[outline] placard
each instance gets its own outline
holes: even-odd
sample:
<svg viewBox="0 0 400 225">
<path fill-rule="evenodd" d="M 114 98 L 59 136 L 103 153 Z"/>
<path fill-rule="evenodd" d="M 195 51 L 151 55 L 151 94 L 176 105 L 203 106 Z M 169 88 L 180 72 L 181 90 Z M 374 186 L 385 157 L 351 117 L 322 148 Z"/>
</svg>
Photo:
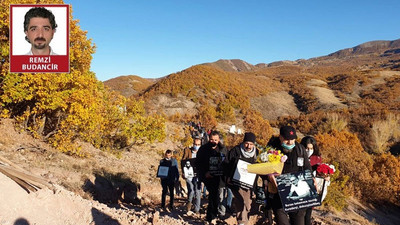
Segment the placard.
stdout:
<svg viewBox="0 0 400 225">
<path fill-rule="evenodd" d="M 168 177 L 169 168 L 171 167 L 165 166 L 161 166 L 161 164 L 158 168 L 157 173 L 157 177 L 164 178 Z"/>
<path fill-rule="evenodd" d="M 244 161 L 240 159 L 239 159 L 234 173 L 232 179 L 232 183 L 238 186 L 246 189 L 253 188 L 254 183 L 256 176 L 256 174 L 248 172 L 247 170 L 247 166 L 251 164 L 249 163 Z"/>
<path fill-rule="evenodd" d="M 70 73 L 69 48 L 69 4 L 48 4 L 44 5 L 40 4 L 31 5 L 21 4 L 10 4 L 10 54 L 10 72 L 23 73 Z"/>
<path fill-rule="evenodd" d="M 278 191 L 283 207 L 286 212 L 296 211 L 296 210 L 308 208 L 321 205 L 320 199 L 313 182 L 312 174 L 310 170 L 306 170 L 300 172 L 283 174 L 275 178 L 278 185 Z"/>
<path fill-rule="evenodd" d="M 210 157 L 209 162 L 209 171 L 212 176 L 222 176 L 223 174 L 222 161 L 222 157 L 216 156 L 212 156 L 214 157 Z"/>
<path fill-rule="evenodd" d="M 189 158 L 191 159 L 186 159 L 181 161 L 182 168 L 185 178 L 192 178 L 196 176 L 197 176 L 197 171 L 195 162 L 196 158 Z"/>
</svg>

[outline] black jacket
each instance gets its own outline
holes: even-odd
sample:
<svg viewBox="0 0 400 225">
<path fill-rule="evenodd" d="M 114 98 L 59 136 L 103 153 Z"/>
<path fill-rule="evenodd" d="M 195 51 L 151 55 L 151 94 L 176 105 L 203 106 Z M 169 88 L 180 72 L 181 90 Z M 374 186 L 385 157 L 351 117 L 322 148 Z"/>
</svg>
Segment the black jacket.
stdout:
<svg viewBox="0 0 400 225">
<path fill-rule="evenodd" d="M 166 160 L 165 158 L 161 160 L 160 161 L 160 166 L 164 166 L 169 167 L 168 174 L 169 175 L 165 178 L 160 178 L 163 180 L 169 183 L 172 183 L 178 181 L 179 177 L 179 173 L 177 160 L 174 158 L 169 159 L 171 160 Z"/>
<path fill-rule="evenodd" d="M 228 153 L 228 156 L 225 161 L 226 166 L 225 169 L 225 175 L 226 177 L 231 179 L 235 171 L 238 160 L 240 159 L 244 161 L 252 164 L 256 162 L 258 153 L 259 153 L 258 149 L 256 149 L 256 153 L 255 153 L 254 157 L 249 158 L 245 158 L 242 153 L 241 150 L 241 144 L 240 144 L 231 149 Z M 229 187 L 234 189 L 239 187 L 231 185 L 230 185 L 231 186 Z M 254 180 L 257 181 L 257 179 Z"/>
<path fill-rule="evenodd" d="M 287 155 L 288 158 L 284 164 L 282 174 L 303 171 L 307 169 L 311 170 L 311 166 L 305 148 L 300 144 L 296 142 L 295 141 L 295 146 L 292 150 L 291 152 L 287 153 L 284 152 L 279 137 L 272 137 L 269 141 L 267 145 L 279 150 L 284 154 Z M 303 158 L 303 166 L 298 166 L 298 160 L 299 156 Z"/>
<path fill-rule="evenodd" d="M 209 142 L 204 145 L 201 146 L 197 153 L 196 158 L 196 167 L 200 181 L 204 182 L 205 181 L 206 181 L 205 175 L 210 169 L 210 158 L 218 158 L 223 171 L 225 166 L 224 162 L 227 155 L 227 150 L 225 146 L 221 143 L 219 143 L 215 149 L 213 149 L 211 143 Z M 223 178 L 222 177 L 224 176 L 218 176 L 221 178 L 218 180 L 222 181 L 222 186 L 224 186 Z"/>
</svg>

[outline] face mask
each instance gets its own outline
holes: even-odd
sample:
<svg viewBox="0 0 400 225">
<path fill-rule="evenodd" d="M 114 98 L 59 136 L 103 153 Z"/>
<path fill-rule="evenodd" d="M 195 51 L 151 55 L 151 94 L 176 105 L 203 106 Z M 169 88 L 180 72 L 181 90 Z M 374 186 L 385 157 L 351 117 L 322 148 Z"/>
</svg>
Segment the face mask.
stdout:
<svg viewBox="0 0 400 225">
<path fill-rule="evenodd" d="M 295 144 L 291 145 L 287 145 L 284 143 L 281 144 L 281 145 L 284 149 L 288 150 L 292 150 L 295 146 Z"/>
<path fill-rule="evenodd" d="M 313 150 L 309 150 L 307 151 L 308 153 L 308 157 L 309 157 L 313 154 Z"/>
<path fill-rule="evenodd" d="M 193 149 L 196 151 L 201 147 L 199 146 L 193 146 Z"/>
<path fill-rule="evenodd" d="M 218 144 L 214 142 L 210 142 L 212 147 L 216 147 L 217 145 Z"/>
</svg>

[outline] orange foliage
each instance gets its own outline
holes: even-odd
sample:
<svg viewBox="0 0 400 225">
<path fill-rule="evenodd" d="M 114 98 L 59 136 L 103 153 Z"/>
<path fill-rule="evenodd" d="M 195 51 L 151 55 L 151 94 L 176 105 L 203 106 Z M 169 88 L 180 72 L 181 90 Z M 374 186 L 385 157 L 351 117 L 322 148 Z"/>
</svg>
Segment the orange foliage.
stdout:
<svg viewBox="0 0 400 225">
<path fill-rule="evenodd" d="M 400 199 L 400 159 L 390 154 L 383 154 L 374 156 L 374 161 L 372 175 L 372 179 L 368 188 L 369 197 L 374 201 L 383 203 L 388 202 L 399 205 Z"/>
<path fill-rule="evenodd" d="M 364 151 L 359 140 L 355 135 L 345 131 L 340 132 L 334 131 L 330 133 L 318 134 L 316 137 L 324 159 L 329 163 L 338 165 L 338 168 L 342 171 L 344 175 L 349 177 L 348 183 L 350 184 L 351 190 L 355 195 L 362 197 L 362 199 L 374 202 L 387 202 L 399 205 L 400 195 L 400 159 L 390 154 L 383 154 L 375 156 L 370 155 Z"/>
<path fill-rule="evenodd" d="M 273 134 L 273 131 L 270 125 L 268 120 L 263 119 L 260 113 L 255 111 L 248 111 L 246 115 L 245 116 L 243 124 L 245 128 L 246 131 L 253 132 L 257 137 L 257 143 L 262 144 L 260 145 L 265 145 Z"/>
</svg>

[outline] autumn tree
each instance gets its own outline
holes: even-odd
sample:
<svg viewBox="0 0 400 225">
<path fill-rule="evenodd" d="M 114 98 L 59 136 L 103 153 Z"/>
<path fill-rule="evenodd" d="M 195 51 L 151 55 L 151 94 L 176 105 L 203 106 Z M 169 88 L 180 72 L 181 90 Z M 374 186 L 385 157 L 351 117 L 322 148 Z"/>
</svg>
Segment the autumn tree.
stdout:
<svg viewBox="0 0 400 225">
<path fill-rule="evenodd" d="M 153 141 L 164 136 L 164 119 L 158 116 L 150 117 L 143 111 L 143 102 L 130 101 L 130 105 L 137 105 L 126 110 L 126 99 L 106 89 L 103 85 L 90 70 L 92 55 L 95 51 L 95 47 L 91 40 L 87 38 L 86 32 L 79 27 L 78 20 L 74 20 L 70 13 L 70 73 L 57 74 L 53 73 L 9 73 L 9 4 L 63 4 L 63 0 L 6 0 L 0 2 L 0 66 L 0 100 L 2 116 L 14 118 L 22 128 L 31 132 L 34 136 L 43 138 L 51 143 L 57 148 L 65 152 L 73 154 L 81 154 L 75 140 L 81 140 L 89 142 L 99 147 L 111 148 L 116 147 L 116 143 L 125 140 L 125 145 L 146 141 Z"/>
<path fill-rule="evenodd" d="M 373 161 L 370 155 L 363 149 L 359 140 L 356 135 L 346 131 L 338 131 L 334 130 L 330 132 L 316 135 L 316 136 L 323 159 L 330 164 L 336 164 L 344 176 L 348 176 L 348 184 L 354 188 L 350 191 L 356 196 L 361 197 L 368 197 L 367 187 L 371 178 L 370 172 L 373 170 Z"/>
<path fill-rule="evenodd" d="M 244 118 L 244 120 L 243 124 L 245 128 L 245 130 L 249 132 L 253 132 L 257 137 L 257 142 L 260 144 L 265 145 L 273 134 L 273 131 L 270 125 L 268 120 L 265 120 L 259 112 L 253 111 L 248 111 Z"/>
</svg>

